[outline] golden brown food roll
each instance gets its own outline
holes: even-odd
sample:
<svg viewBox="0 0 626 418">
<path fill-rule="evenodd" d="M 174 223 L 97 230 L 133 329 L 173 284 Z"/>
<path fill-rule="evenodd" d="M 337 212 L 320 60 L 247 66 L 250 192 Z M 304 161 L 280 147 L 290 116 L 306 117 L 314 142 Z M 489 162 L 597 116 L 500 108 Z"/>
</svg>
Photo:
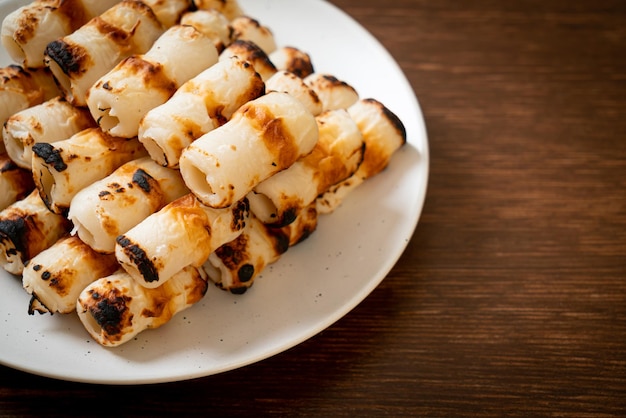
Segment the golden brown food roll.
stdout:
<svg viewBox="0 0 626 418">
<path fill-rule="evenodd" d="M 34 188 L 34 184 L 31 171 L 20 167 L 11 160 L 7 154 L 3 153 L 0 156 L 0 211 L 6 208 L 17 201 L 22 199 L 28 195 Z"/>
<path fill-rule="evenodd" d="M 17 112 L 51 99 L 59 94 L 59 90 L 50 71 L 44 68 L 34 69 L 24 69 L 23 67 L 15 65 L 8 65 L 10 66 L 0 68 L 0 126 L 3 125 L 10 116 Z M 4 151 L 4 144 L 0 142 L 0 151 Z"/>
<path fill-rule="evenodd" d="M 304 78 L 307 85 L 316 92 L 323 105 L 323 110 L 347 109 L 358 101 L 359 96 L 356 90 L 346 82 L 338 79 L 332 75 L 320 73 L 314 73 Z"/>
<path fill-rule="evenodd" d="M 192 0 L 140 0 L 150 7 L 161 24 L 166 28 L 173 26 L 179 23 L 183 15 L 190 10 L 194 8 Z"/>
<path fill-rule="evenodd" d="M 325 112 L 316 118 L 319 132 L 319 139 L 312 152 L 295 162 L 292 166 L 270 177 L 256 186 L 252 192 L 247 195 L 251 206 L 251 210 L 262 222 L 275 226 L 283 226 L 291 223 L 300 212 L 315 201 L 318 196 L 328 190 L 331 186 L 344 180 L 355 172 L 362 160 L 364 144 L 363 137 L 358 127 L 346 110 L 339 109 Z"/>
<path fill-rule="evenodd" d="M 270 60 L 278 70 L 287 71 L 294 74 L 300 78 L 304 78 L 314 73 L 314 67 L 311 58 L 309 54 L 297 48 L 290 46 L 285 46 L 277 49 L 269 54 L 268 56 Z"/>
<path fill-rule="evenodd" d="M 86 109 L 73 106 L 62 97 L 58 96 L 43 103 L 28 108 L 16 113 L 8 118 L 2 130 L 5 147 L 8 154 L 20 167 L 30 170 L 32 166 L 32 146 L 36 143 L 51 143 L 66 139 L 83 130 L 96 126 L 94 120 Z"/>
<path fill-rule="evenodd" d="M 314 117 L 298 100 L 286 93 L 270 92 L 265 95 L 247 103 L 235 112 L 229 122 L 199 138 L 183 151 L 180 161 L 181 173 L 189 188 L 205 205 L 218 208 L 229 206 L 241 199 L 261 182 L 278 172 L 287 168 L 301 157 L 311 152 L 318 139 L 318 127 Z"/>
<path fill-rule="evenodd" d="M 69 232 L 71 224 L 65 217 L 55 214 L 48 209 L 40 197 L 38 192 L 34 190 L 27 197 L 12 204 L 0 212 L 0 264 L 7 271 L 13 274 L 21 274 L 25 265 L 29 260 L 54 243 L 61 237 Z"/>
<path fill-rule="evenodd" d="M 299 100 L 315 117 L 321 113 L 322 113 L 323 105 L 316 93 L 298 76 L 286 70 L 279 70 L 266 81 L 265 86 L 267 91 L 276 91 L 288 93 Z"/>
<path fill-rule="evenodd" d="M 189 25 L 194 27 L 213 40 L 214 45 L 220 54 L 232 41 L 232 29 L 230 25 L 230 21 L 221 13 L 214 9 L 209 10 L 197 10 L 185 13 L 181 18 L 180 25 Z"/>
<path fill-rule="evenodd" d="M 263 26 L 258 20 L 247 16 L 239 16 L 231 21 L 231 26 L 233 29 L 232 40 L 244 40 L 255 44 L 268 55 L 275 51 L 277 47 L 272 31 L 267 26 Z"/>
<path fill-rule="evenodd" d="M 19 8 L 8 14 L 2 22 L 1 36 L 2 44 L 12 59 L 19 64 L 29 68 L 43 67 L 43 53 L 48 43 L 71 33 L 92 18 L 99 15 L 121 0 L 36 0 Z"/>
<path fill-rule="evenodd" d="M 366 180 L 382 171 L 388 165 L 391 158 L 396 151 L 406 143 L 406 131 L 402 121 L 390 110 L 376 99 L 362 99 L 348 109 L 349 114 L 356 123 L 363 136 L 366 145 L 363 160 L 354 174 L 344 181 L 332 187 L 317 200 L 317 208 L 320 213 L 329 213 L 337 208 L 348 193 Z"/>
<path fill-rule="evenodd" d="M 108 176 L 89 185 L 77 193 L 71 201 L 68 218 L 74 224 L 74 231 L 86 243 L 96 251 L 106 253 L 113 253 L 115 248 L 115 239 L 167 204 L 189 192 L 178 171 L 160 166 L 149 157 L 144 157 L 124 164 Z"/>
<path fill-rule="evenodd" d="M 210 38 L 191 26 L 174 25 L 158 38 L 152 47 L 144 54 L 130 56 L 119 63 L 110 71 L 99 79 L 88 91 L 86 100 L 91 114 L 103 131 L 115 136 L 129 138 L 137 136 L 140 122 L 148 111 L 166 102 L 182 84 L 217 62 L 218 52 Z"/>
<path fill-rule="evenodd" d="M 244 40 L 235 40 L 223 50 L 219 57 L 220 60 L 229 59 L 233 57 L 237 57 L 250 63 L 265 82 L 267 80 L 278 70 L 270 60 L 267 54 L 258 46 L 255 43 Z"/>
<path fill-rule="evenodd" d="M 246 62 L 235 58 L 222 60 L 204 71 L 181 86 L 167 102 L 149 111 L 140 123 L 138 138 L 144 145 L 153 159 L 163 166 L 178 168 L 180 155 L 185 148 L 202 135 L 226 123 L 237 109 L 249 101 L 257 98 L 265 93 L 265 85 L 252 66 Z"/>
<path fill-rule="evenodd" d="M 22 282 L 24 289 L 32 296 L 29 306 L 29 313 L 58 313 L 67 314 L 75 311 L 77 298 L 86 286 L 99 278 L 107 276 L 119 269 L 119 264 L 112 254 L 107 255 L 96 252 L 74 235 L 69 235 L 61 238 L 51 246 L 32 258 L 25 267 L 22 276 Z"/>
<path fill-rule="evenodd" d="M 86 93 L 92 85 L 118 63 L 128 56 L 145 53 L 165 30 L 151 8 L 142 2 L 133 0 L 123 0 L 100 15 L 94 18 L 72 33 L 49 43 L 46 47 L 44 55 L 44 62 L 51 70 L 69 102 L 78 106 L 86 106 Z"/>
<path fill-rule="evenodd" d="M 53 144 L 43 143 L 36 143 L 33 147 L 32 171 L 35 184 L 47 206 L 55 213 L 64 213 L 69 207 L 72 198 L 83 188 L 97 180 L 104 178 L 124 163 L 146 155 L 145 149 L 137 139 L 126 139 L 111 136 L 103 132 L 98 128 L 90 128 L 80 132 L 65 140 L 58 141 Z"/>
<path fill-rule="evenodd" d="M 241 233 L 249 214 L 248 202 L 243 200 L 228 208 L 214 209 L 201 204 L 193 195 L 189 194 L 172 202 L 157 212 L 149 216 L 128 231 L 117 238 L 115 253 L 119 262 L 132 278 L 145 287 L 154 288 L 162 285 L 180 270 L 187 266 L 200 267 L 214 250 L 225 243 L 232 240 Z"/>
<path fill-rule="evenodd" d="M 218 11 L 224 15 L 228 20 L 232 20 L 237 17 L 243 15 L 243 12 L 237 0 L 193 0 L 194 6 L 198 9 L 205 10 L 209 10 L 214 9 Z"/>
<path fill-rule="evenodd" d="M 118 346 L 130 340 L 144 330 L 157 328 L 169 322 L 174 315 L 192 306 L 201 300 L 206 293 L 208 286 L 205 273 L 199 268 L 187 267 L 161 286 L 153 289 L 143 287 L 134 280 L 124 271 L 120 270 L 109 276 L 101 278 L 90 284 L 81 292 L 76 305 L 78 316 L 88 333 L 101 345 L 111 347 Z"/>
</svg>

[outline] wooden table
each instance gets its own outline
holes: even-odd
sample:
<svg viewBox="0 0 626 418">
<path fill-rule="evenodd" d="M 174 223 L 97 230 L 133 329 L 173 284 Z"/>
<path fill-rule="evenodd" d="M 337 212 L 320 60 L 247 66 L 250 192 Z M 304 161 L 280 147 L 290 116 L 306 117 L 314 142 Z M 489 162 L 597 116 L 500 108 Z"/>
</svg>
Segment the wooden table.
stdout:
<svg viewBox="0 0 626 418">
<path fill-rule="evenodd" d="M 430 141 L 431 175 L 423 215 L 408 248 L 388 277 L 363 303 L 329 329 L 289 351 L 239 370 L 191 381 L 143 386 L 102 386 L 56 381 L 0 367 L 0 411 L 7 416 L 64 416 L 78 407 L 85 414 L 149 415 L 258 416 L 516 416 L 605 417 L 626 415 L 626 3 L 621 0 L 522 0 L 512 1 L 332 0 L 378 37 L 402 66 L 423 108 Z"/>
</svg>

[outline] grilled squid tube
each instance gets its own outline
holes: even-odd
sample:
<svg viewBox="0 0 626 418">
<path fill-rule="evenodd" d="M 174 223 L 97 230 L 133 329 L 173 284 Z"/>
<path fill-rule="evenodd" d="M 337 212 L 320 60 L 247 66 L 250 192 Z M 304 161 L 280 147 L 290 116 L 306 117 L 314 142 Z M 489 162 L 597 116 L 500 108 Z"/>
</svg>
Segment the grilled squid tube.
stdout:
<svg viewBox="0 0 626 418">
<path fill-rule="evenodd" d="M 254 43 L 267 54 L 270 54 L 276 50 L 277 46 L 272 32 L 268 27 L 261 25 L 259 21 L 248 16 L 239 16 L 231 21 L 231 27 L 233 28 L 233 32 L 232 36 L 233 40 L 242 40 Z"/>
<path fill-rule="evenodd" d="M 32 258 L 25 267 L 22 274 L 22 283 L 25 290 L 32 295 L 28 311 L 32 316 L 35 312 L 44 313 L 57 313 L 66 314 L 75 311 L 77 298 L 85 287 L 97 279 L 110 275 L 119 269 L 119 265 L 113 255 L 100 254 L 92 249 L 76 236 L 68 235 L 61 238 L 51 246 Z"/>
<path fill-rule="evenodd" d="M 216 209 L 203 206 L 193 195 L 189 194 L 174 201 L 155 213 L 149 216 L 125 233 L 117 237 L 115 252 L 118 261 L 131 277 L 144 287 L 153 288 L 163 285 L 180 270 L 187 266 L 200 267 L 214 250 L 225 243 L 232 240 L 241 233 L 249 214 L 248 202 L 243 200 L 228 208 Z"/>
<path fill-rule="evenodd" d="M 113 253 L 117 236 L 126 232 L 151 214 L 159 210 L 164 206 L 189 192 L 178 171 L 160 166 L 149 157 L 144 157 L 124 164 L 108 176 L 91 184 L 77 193 L 71 202 L 67 218 L 74 224 L 74 231 L 87 244 L 96 251 L 104 253 Z"/>
<path fill-rule="evenodd" d="M 301 78 L 304 78 L 314 73 L 314 67 L 310 55 L 303 51 L 297 48 L 289 46 L 285 46 L 277 49 L 269 54 L 268 57 L 277 69 L 290 72 Z"/>
<path fill-rule="evenodd" d="M 323 110 L 346 109 L 357 102 L 359 98 L 357 91 L 350 85 L 344 81 L 337 79 L 334 75 L 314 73 L 304 78 L 306 83 L 316 92 L 323 105 Z"/>
<path fill-rule="evenodd" d="M 309 205 L 288 227 L 276 228 L 269 227 L 251 215 L 250 219 L 241 235 L 220 247 L 209 256 L 203 267 L 210 280 L 220 288 L 235 294 L 245 293 L 266 266 L 275 262 L 292 246 L 297 244 L 305 239 L 316 230 L 318 217 L 315 205 Z"/>
<path fill-rule="evenodd" d="M 80 132 L 65 140 L 56 142 L 52 144 L 44 143 L 36 143 L 33 147 L 32 171 L 35 184 L 47 206 L 55 213 L 63 213 L 69 208 L 72 198 L 82 189 L 97 180 L 104 178 L 124 163 L 146 155 L 145 150 L 141 144 L 136 138 L 128 140 L 123 138 L 113 137 L 103 132 L 98 128 L 90 128 Z"/>
<path fill-rule="evenodd" d="M 86 109 L 73 106 L 62 97 L 58 96 L 45 102 L 20 111 L 8 118 L 2 130 L 5 147 L 8 154 L 18 166 L 31 170 L 32 164 L 32 146 L 38 142 L 51 143 L 66 139 L 83 130 L 96 126 L 94 121 Z"/>
<path fill-rule="evenodd" d="M 339 109 L 325 112 L 316 118 L 319 131 L 319 139 L 312 152 L 300 159 L 291 166 L 260 183 L 248 196 L 252 211 L 262 222 L 275 226 L 283 226 L 291 223 L 302 210 L 314 202 L 319 195 L 325 192 L 333 185 L 345 180 L 356 171 L 362 159 L 364 142 L 361 132 L 346 110 Z"/>
<path fill-rule="evenodd" d="M 0 211 L 19 200 L 25 198 L 34 188 L 34 184 L 31 171 L 21 168 L 6 154 L 0 154 L 0 191 Z"/>
<path fill-rule="evenodd" d="M 37 191 L 33 190 L 27 197 L 12 204 L 0 212 L 0 265 L 8 272 L 16 275 L 21 274 L 26 263 L 32 258 L 53 244 L 60 238 L 69 232 L 71 224 L 65 217 L 55 214 L 48 209 L 40 197 Z"/>
<path fill-rule="evenodd" d="M 214 9 L 209 10 L 197 10 L 188 12 L 183 15 L 180 20 L 180 24 L 192 26 L 210 38 L 211 38 L 218 52 L 222 52 L 232 41 L 232 28 L 228 19 L 221 13 Z"/>
<path fill-rule="evenodd" d="M 194 5 L 197 9 L 204 10 L 216 10 L 223 14 L 228 20 L 232 20 L 237 17 L 243 15 L 243 12 L 237 0 L 193 0 Z"/>
<path fill-rule="evenodd" d="M 354 174 L 347 179 L 333 186 L 317 199 L 317 208 L 320 213 L 330 213 L 338 207 L 347 194 L 368 179 L 385 169 L 394 153 L 406 143 L 406 131 L 404 125 L 398 117 L 380 102 L 374 99 L 362 99 L 348 109 L 349 114 L 356 123 L 363 136 L 365 144 L 365 149 L 363 160 Z"/>
<path fill-rule="evenodd" d="M 315 117 L 321 113 L 322 113 L 323 105 L 316 93 L 298 76 L 286 70 L 279 70 L 266 81 L 265 85 L 267 91 L 276 91 L 288 93 L 299 100 Z"/>
<path fill-rule="evenodd" d="M 287 93 L 270 92 L 265 95 L 247 103 L 236 111 L 229 122 L 199 138 L 183 151 L 180 161 L 180 171 L 189 188 L 205 205 L 218 208 L 227 207 L 246 196 L 257 184 L 278 172 L 287 168 L 301 157 L 311 152 L 318 139 L 318 127 L 314 116 L 296 99 Z"/>
<path fill-rule="evenodd" d="M 43 54 L 48 43 L 71 33 L 91 19 L 99 15 L 120 1 L 118 0 L 36 0 L 15 10 L 7 15 L 3 21 L 0 33 L 2 44 L 11 58 L 25 67 L 32 68 L 44 67 Z"/>
<path fill-rule="evenodd" d="M 154 160 L 164 166 L 178 168 L 180 155 L 185 148 L 202 135 L 226 123 L 237 109 L 249 101 L 257 98 L 265 93 L 265 85 L 252 66 L 246 62 L 234 57 L 217 63 L 182 85 L 167 102 L 149 111 L 140 123 L 138 137 Z"/>
<path fill-rule="evenodd" d="M 118 63 L 128 56 L 145 53 L 165 30 L 151 8 L 141 1 L 124 0 L 91 20 L 71 34 L 51 42 L 45 47 L 44 62 L 49 67 L 68 101 L 77 106 L 86 106 L 86 94 L 91 86 Z"/>
<path fill-rule="evenodd" d="M 251 64 L 264 81 L 268 80 L 272 75 L 276 73 L 277 69 L 270 60 L 268 55 L 258 46 L 255 43 L 244 40 L 235 40 L 223 50 L 219 57 L 220 60 L 225 60 L 234 57 L 247 61 Z"/>
<path fill-rule="evenodd" d="M 95 83 L 88 92 L 87 103 L 92 116 L 98 123 L 102 130 L 112 135 L 126 138 L 137 137 L 140 121 L 148 111 L 166 102 L 183 83 L 217 62 L 218 53 L 211 39 L 191 26 L 175 25 L 166 31 L 145 54 L 131 56 L 125 59 Z"/>
<path fill-rule="evenodd" d="M 194 305 L 202 299 L 208 289 L 206 275 L 201 268 L 186 267 L 161 286 L 154 289 L 144 288 L 121 269 L 109 276 L 101 278 L 88 285 L 79 295 L 76 305 L 78 316 L 86 330 L 96 342 L 104 346 L 111 347 L 119 346 L 130 340 L 144 330 L 157 328 L 169 322 L 174 315 Z"/>
<path fill-rule="evenodd" d="M 59 94 L 59 90 L 50 71 L 46 69 L 26 69 L 20 66 L 14 65 L 0 68 L 0 125 L 3 125 L 10 116 L 17 112 L 51 99 Z M 0 151 L 4 151 L 4 144 L 0 142 Z"/>
</svg>

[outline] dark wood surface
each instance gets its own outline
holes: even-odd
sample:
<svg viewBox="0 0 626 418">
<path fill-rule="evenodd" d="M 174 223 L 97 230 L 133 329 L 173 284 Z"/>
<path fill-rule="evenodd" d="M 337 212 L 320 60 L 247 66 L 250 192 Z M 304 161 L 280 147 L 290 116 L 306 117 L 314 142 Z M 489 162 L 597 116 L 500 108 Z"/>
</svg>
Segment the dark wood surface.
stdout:
<svg viewBox="0 0 626 418">
<path fill-rule="evenodd" d="M 408 248 L 388 277 L 365 301 L 329 329 L 287 352 L 238 370 L 191 381 L 143 386 L 98 386 L 52 380 L 0 367 L 0 413 L 9 416 L 65 416 L 78 411 L 89 414 L 204 416 L 487 416 L 626 417 L 626 3 L 622 0 L 569 1 L 419 0 L 332 0 L 378 37 L 402 66 L 422 106 L 428 130 L 431 155 L 431 176 L 423 215 Z"/>
</svg>

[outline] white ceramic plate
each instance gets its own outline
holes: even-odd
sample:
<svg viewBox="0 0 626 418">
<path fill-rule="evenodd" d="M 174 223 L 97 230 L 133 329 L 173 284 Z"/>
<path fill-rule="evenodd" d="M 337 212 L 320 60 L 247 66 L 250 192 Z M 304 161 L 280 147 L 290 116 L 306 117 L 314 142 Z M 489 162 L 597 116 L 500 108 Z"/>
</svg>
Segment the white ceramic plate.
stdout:
<svg viewBox="0 0 626 418">
<path fill-rule="evenodd" d="M 321 218 L 316 232 L 306 241 L 291 249 L 276 263 L 266 269 L 247 293 L 238 297 L 210 286 L 207 296 L 197 305 L 181 313 L 163 327 L 140 334 L 135 340 L 115 349 L 103 348 L 90 338 L 75 315 L 27 315 L 29 298 L 16 277 L 0 271 L 0 364 L 44 376 L 74 381 L 111 384 L 136 384 L 175 381 L 211 375 L 240 367 L 269 357 L 290 348 L 322 331 L 354 308 L 383 280 L 401 255 L 413 234 L 424 202 L 428 173 L 428 148 L 426 132 L 420 108 L 410 85 L 392 57 L 371 35 L 352 19 L 334 6 L 320 0 L 239 0 L 246 13 L 272 29 L 279 46 L 291 45 L 310 53 L 317 72 L 330 73 L 354 86 L 362 97 L 375 97 L 397 114 L 404 123 L 408 134 L 408 144 L 395 154 L 389 168 L 354 191 L 337 211 Z M 3 17 L 26 0 L 0 0 L 0 13 Z M 7 65 L 9 61 L 4 51 L 0 57 L 1 66 Z"/>
</svg>

